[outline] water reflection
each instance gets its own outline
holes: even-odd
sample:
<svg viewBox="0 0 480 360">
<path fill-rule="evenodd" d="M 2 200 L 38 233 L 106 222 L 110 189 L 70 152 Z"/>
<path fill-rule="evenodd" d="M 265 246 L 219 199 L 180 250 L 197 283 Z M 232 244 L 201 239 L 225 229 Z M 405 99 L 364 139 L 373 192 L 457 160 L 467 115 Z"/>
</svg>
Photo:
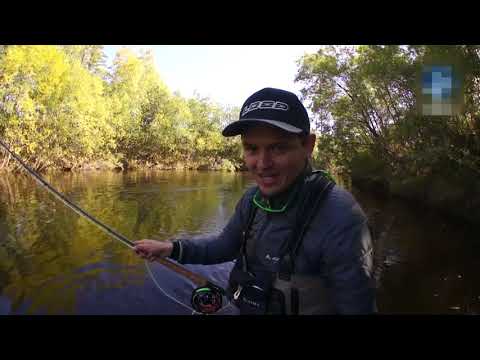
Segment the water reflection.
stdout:
<svg viewBox="0 0 480 360">
<path fill-rule="evenodd" d="M 478 240 L 478 231 L 472 226 L 441 215 L 425 208 L 391 198 L 377 196 L 353 189 L 354 194 L 371 217 L 375 219 L 380 232 L 385 228 L 385 224 L 394 219 L 393 223 L 386 236 L 376 243 L 376 254 L 380 259 L 377 270 L 379 274 L 378 302 L 380 311 L 384 313 L 422 313 L 449 314 L 454 313 L 475 314 L 480 312 L 480 294 L 479 277 L 476 271 L 480 260 L 480 250 Z"/>
<path fill-rule="evenodd" d="M 21 314 L 128 313 L 174 313 L 167 301 L 159 296 L 145 270 L 144 265 L 128 248 L 112 239 L 54 199 L 52 195 L 36 185 L 33 180 L 23 176 L 1 175 L 0 180 L 0 289 L 2 313 Z M 78 174 L 71 173 L 46 176 L 47 181 L 74 202 L 99 219 L 131 239 L 154 238 L 161 240 L 180 233 L 191 235 L 207 232 L 214 232 L 221 228 L 231 214 L 244 186 L 243 178 L 233 174 L 200 172 L 163 172 L 107 173 L 89 172 Z M 156 275 L 166 282 L 170 276 L 156 266 Z"/>
</svg>

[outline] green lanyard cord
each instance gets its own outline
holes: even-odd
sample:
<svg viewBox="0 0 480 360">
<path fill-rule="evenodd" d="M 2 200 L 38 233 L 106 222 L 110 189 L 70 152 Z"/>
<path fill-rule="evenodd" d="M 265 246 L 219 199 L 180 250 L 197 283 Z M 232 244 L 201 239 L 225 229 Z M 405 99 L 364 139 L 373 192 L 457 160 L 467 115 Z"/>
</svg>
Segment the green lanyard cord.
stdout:
<svg viewBox="0 0 480 360">
<path fill-rule="evenodd" d="M 260 198 L 260 194 L 259 190 L 257 190 L 254 197 L 253 198 L 253 203 L 258 207 L 263 210 L 267 212 L 274 213 L 280 213 L 285 211 L 292 200 L 296 195 L 298 191 L 298 188 L 293 190 L 289 197 L 287 201 L 281 208 L 277 209 L 275 209 L 270 206 L 270 202 L 268 200 L 264 201 Z"/>
<path fill-rule="evenodd" d="M 259 199 L 259 192 L 258 189 L 253 199 L 254 204 L 261 209 L 267 212 L 276 213 L 280 213 L 285 211 L 289 202 L 288 200 L 283 207 L 279 209 L 275 209 L 271 208 L 269 204 L 265 205 L 261 203 L 263 201 Z"/>
<path fill-rule="evenodd" d="M 281 208 L 277 209 L 272 208 L 269 201 L 267 199 L 266 201 L 261 199 L 260 190 L 259 192 L 258 188 L 253 198 L 253 203 L 259 208 L 267 212 L 274 213 L 281 213 L 285 211 L 299 190 L 298 188 L 293 190 L 287 201 Z M 319 172 L 326 178 L 335 184 L 335 181 L 331 175 L 327 171 L 323 170 L 316 170 Z"/>
</svg>

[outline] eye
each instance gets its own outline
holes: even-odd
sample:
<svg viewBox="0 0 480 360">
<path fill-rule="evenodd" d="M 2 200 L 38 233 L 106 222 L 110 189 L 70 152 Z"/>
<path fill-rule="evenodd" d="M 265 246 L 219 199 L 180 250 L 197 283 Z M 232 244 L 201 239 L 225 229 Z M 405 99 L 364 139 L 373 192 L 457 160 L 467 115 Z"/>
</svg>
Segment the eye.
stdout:
<svg viewBox="0 0 480 360">
<path fill-rule="evenodd" d="M 244 144 L 244 151 L 249 154 L 250 154 L 254 153 L 257 149 L 257 147 L 253 145 L 248 144 Z"/>
<path fill-rule="evenodd" d="M 286 152 L 288 149 L 289 148 L 287 144 L 283 143 L 277 143 L 279 144 L 274 144 L 271 149 L 272 149 L 273 152 L 278 154 Z"/>
</svg>

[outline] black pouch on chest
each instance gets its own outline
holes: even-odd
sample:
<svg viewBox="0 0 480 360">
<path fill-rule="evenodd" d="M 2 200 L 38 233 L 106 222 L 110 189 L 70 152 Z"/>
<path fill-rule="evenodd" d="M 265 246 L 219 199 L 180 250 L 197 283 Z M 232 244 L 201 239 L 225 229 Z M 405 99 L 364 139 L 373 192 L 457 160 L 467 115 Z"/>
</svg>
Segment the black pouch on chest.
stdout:
<svg viewBox="0 0 480 360">
<path fill-rule="evenodd" d="M 272 276 L 274 275 L 269 272 L 250 272 L 244 266 L 242 258 L 239 258 L 231 272 L 229 284 L 231 291 L 230 296 L 233 302 L 239 309 L 242 314 L 261 315 L 267 313 L 268 304 L 273 281 Z"/>
</svg>

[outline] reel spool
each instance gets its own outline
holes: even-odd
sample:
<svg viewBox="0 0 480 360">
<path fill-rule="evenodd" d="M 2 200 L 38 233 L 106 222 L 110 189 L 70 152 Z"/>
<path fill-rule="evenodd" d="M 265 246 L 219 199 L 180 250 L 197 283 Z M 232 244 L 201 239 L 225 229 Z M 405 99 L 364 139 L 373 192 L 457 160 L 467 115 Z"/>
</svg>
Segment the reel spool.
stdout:
<svg viewBox="0 0 480 360">
<path fill-rule="evenodd" d="M 194 310 L 198 312 L 206 315 L 215 313 L 222 308 L 222 297 L 223 291 L 219 288 L 212 284 L 208 284 L 208 285 L 200 287 L 194 290 L 192 294 L 191 300 L 191 304 Z"/>
</svg>

